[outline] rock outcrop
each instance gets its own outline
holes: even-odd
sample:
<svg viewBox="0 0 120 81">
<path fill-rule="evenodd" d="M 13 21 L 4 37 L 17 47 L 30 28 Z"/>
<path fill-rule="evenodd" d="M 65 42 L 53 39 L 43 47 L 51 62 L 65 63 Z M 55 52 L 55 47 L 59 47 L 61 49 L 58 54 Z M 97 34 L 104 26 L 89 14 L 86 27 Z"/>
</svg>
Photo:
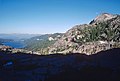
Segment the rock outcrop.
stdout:
<svg viewBox="0 0 120 81">
<path fill-rule="evenodd" d="M 102 14 L 98 16 L 94 19 L 92 19 L 94 20 L 89 23 L 92 24 L 97 24 L 102 23 L 106 21 L 110 20 L 117 17 L 117 15 L 115 15 L 107 13 L 102 13 Z"/>
</svg>

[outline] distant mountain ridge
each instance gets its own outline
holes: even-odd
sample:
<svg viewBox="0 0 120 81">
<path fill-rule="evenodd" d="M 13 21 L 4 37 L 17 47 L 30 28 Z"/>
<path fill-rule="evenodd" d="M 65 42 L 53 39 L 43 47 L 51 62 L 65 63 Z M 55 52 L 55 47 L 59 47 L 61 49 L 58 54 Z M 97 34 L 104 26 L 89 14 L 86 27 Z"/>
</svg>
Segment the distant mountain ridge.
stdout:
<svg viewBox="0 0 120 81">
<path fill-rule="evenodd" d="M 0 38 L 5 39 L 10 39 L 17 40 L 24 39 L 28 39 L 35 36 L 40 36 L 42 34 L 20 34 L 15 33 L 11 34 L 0 34 Z"/>
</svg>

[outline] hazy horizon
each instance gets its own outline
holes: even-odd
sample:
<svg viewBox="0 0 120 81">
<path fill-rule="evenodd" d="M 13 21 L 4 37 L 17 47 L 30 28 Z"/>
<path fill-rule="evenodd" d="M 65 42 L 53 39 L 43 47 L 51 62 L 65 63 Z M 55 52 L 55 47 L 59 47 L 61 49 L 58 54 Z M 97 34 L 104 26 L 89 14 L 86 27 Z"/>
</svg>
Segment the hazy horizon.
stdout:
<svg viewBox="0 0 120 81">
<path fill-rule="evenodd" d="M 69 29 L 78 24 L 86 24 L 88 23 L 94 18 L 98 15 L 102 13 L 120 14 L 120 7 L 119 5 L 120 1 L 118 0 L 78 0 L 0 0 L 0 35 L 1 33 L 4 34 L 43 34 L 60 33 L 64 33 Z"/>
</svg>

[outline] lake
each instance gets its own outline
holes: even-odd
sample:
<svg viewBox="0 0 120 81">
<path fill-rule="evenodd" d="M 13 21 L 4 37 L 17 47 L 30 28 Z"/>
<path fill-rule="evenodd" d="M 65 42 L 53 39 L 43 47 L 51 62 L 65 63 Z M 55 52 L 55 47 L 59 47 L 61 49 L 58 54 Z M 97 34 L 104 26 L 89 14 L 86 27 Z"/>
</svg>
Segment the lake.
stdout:
<svg viewBox="0 0 120 81">
<path fill-rule="evenodd" d="M 25 46 L 26 45 L 22 42 L 16 41 L 12 41 L 14 42 L 8 42 L 2 43 L 3 45 L 10 46 L 14 48 L 24 48 Z"/>
</svg>

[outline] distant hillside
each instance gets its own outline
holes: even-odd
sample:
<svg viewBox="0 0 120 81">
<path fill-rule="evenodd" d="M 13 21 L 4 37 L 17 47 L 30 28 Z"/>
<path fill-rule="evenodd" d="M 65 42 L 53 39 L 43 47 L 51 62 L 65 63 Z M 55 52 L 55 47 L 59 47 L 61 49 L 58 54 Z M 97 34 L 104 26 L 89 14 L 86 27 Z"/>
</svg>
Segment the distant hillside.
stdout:
<svg viewBox="0 0 120 81">
<path fill-rule="evenodd" d="M 90 24 L 77 25 L 72 28 L 65 33 L 62 37 L 51 46 L 45 49 L 44 50 L 45 54 L 46 52 L 49 53 L 79 53 L 94 54 L 100 51 L 101 51 L 113 48 L 120 48 L 120 15 L 115 14 L 115 15 L 110 14 L 106 13 L 104 13 L 98 16 L 90 22 Z"/>
<path fill-rule="evenodd" d="M 47 47 L 52 45 L 53 44 L 59 39 L 60 39 L 63 34 L 61 33 L 55 33 L 53 34 L 47 34 L 39 36 L 36 36 L 26 40 L 25 41 L 26 46 L 25 49 L 35 51 L 40 51 L 45 48 L 47 48 Z"/>
</svg>

